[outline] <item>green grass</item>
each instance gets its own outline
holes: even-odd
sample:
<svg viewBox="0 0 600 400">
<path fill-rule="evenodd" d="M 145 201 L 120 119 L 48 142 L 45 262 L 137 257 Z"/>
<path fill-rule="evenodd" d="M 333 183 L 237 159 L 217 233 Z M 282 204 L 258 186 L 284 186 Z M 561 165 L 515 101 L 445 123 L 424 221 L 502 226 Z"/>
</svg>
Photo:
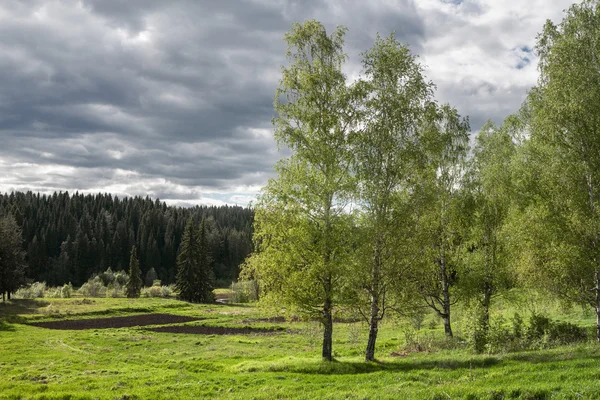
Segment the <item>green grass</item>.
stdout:
<svg viewBox="0 0 600 400">
<path fill-rule="evenodd" d="M 367 332 L 361 323 L 336 323 L 334 329 L 335 362 L 327 363 L 320 360 L 320 331 L 318 325 L 312 322 L 272 323 L 256 321 L 264 316 L 262 311 L 252 306 L 222 305 L 192 305 L 171 299 L 90 299 L 66 299 L 16 300 L 0 307 L 0 399 L 126 399 L 221 398 L 256 399 L 290 398 L 413 399 L 600 399 L 600 346 L 593 343 L 497 355 L 476 355 L 463 348 L 423 352 L 407 352 L 404 346 L 406 323 L 387 321 L 383 324 L 378 342 L 377 363 L 366 363 L 362 361 Z M 206 319 L 187 324 L 231 326 L 284 327 L 287 331 L 268 336 L 260 335 L 207 336 L 158 333 L 141 328 L 70 331 L 51 330 L 30 326 L 23 323 L 58 318 L 88 318 L 113 316 L 157 312 L 202 317 Z M 546 301 L 541 309 L 553 317 L 589 326 L 593 325 L 593 316 L 576 309 L 566 310 Z M 428 315 L 419 334 L 442 344 L 441 325 Z M 499 300 L 495 314 L 511 315 L 515 310 L 527 315 L 527 305 L 520 309 L 509 302 Z M 461 320 L 455 320 L 455 331 L 461 336 Z"/>
</svg>

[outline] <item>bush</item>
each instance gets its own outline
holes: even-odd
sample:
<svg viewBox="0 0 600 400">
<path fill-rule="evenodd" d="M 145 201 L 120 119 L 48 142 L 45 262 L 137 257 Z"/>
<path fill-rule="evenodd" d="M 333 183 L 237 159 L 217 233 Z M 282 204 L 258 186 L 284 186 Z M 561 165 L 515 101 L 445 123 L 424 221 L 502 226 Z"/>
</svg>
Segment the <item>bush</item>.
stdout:
<svg viewBox="0 0 600 400">
<path fill-rule="evenodd" d="M 70 282 L 67 284 L 63 285 L 63 286 L 61 289 L 61 297 L 64 298 L 69 298 L 72 296 L 73 288 L 72 284 Z"/>
<path fill-rule="evenodd" d="M 15 298 L 28 299 L 43 298 L 46 290 L 46 282 L 34 282 L 34 283 L 24 288 L 19 289 L 15 294 Z"/>
<path fill-rule="evenodd" d="M 542 339 L 545 334 L 550 330 L 551 323 L 550 319 L 540 314 L 535 313 L 531 315 L 529 320 L 529 324 L 526 331 L 526 339 L 530 342 Z"/>
<path fill-rule="evenodd" d="M 108 269 L 104 272 L 98 275 L 102 281 L 104 286 L 108 287 L 108 286 L 114 282 L 115 282 L 115 275 L 111 268 L 109 266 Z"/>
<path fill-rule="evenodd" d="M 467 325 L 467 339 L 470 348 L 479 353 L 486 351 L 490 353 L 507 352 L 525 349 L 538 349 L 553 346 L 579 342 L 587 340 L 587 333 L 586 329 L 567 322 L 553 321 L 549 318 L 540 314 L 532 314 L 525 328 L 520 314 L 515 314 L 509 324 L 503 317 L 496 317 L 490 324 L 487 333 L 484 332 L 482 320 L 475 313 Z"/>
<path fill-rule="evenodd" d="M 173 294 L 174 290 L 172 286 L 161 286 L 161 291 L 162 297 L 169 297 Z"/>
<path fill-rule="evenodd" d="M 258 300 L 258 282 L 253 280 L 246 281 L 233 282 L 231 285 L 232 294 L 230 300 L 233 303 L 245 303 L 254 302 Z"/>
<path fill-rule="evenodd" d="M 587 340 L 587 333 L 585 328 L 579 327 L 573 324 L 567 322 L 553 321 L 542 315 L 535 314 L 531 316 L 529 326 L 527 330 L 527 337 L 529 341 L 534 342 L 547 341 L 558 344 L 565 344 L 579 342 Z"/>
<path fill-rule="evenodd" d="M 486 349 L 488 353 L 502 353 L 517 350 L 521 344 L 519 339 L 514 334 L 514 318 L 512 326 L 507 326 L 507 322 L 501 315 L 493 320 L 491 322 L 489 326 L 486 338 Z"/>
<path fill-rule="evenodd" d="M 124 296 L 123 287 L 116 281 L 115 281 L 107 287 L 106 296 L 115 298 Z"/>
<path fill-rule="evenodd" d="M 98 275 L 82 285 L 78 292 L 86 297 L 105 297 L 107 289 L 103 284 L 102 280 Z"/>
<path fill-rule="evenodd" d="M 485 350 L 488 343 L 488 339 L 487 334 L 484 328 L 484 314 L 481 306 L 475 306 L 469 313 L 465 328 L 466 332 L 466 336 L 465 338 L 469 348 L 470 348 L 477 353 L 483 353 Z"/>
<path fill-rule="evenodd" d="M 50 287 L 52 288 L 47 288 L 45 295 L 45 297 L 50 298 L 60 298 L 61 296 L 61 288 L 59 287 Z"/>
<path fill-rule="evenodd" d="M 143 297 L 167 297 L 171 296 L 172 292 L 172 289 L 168 286 L 151 286 L 153 287 L 146 288 L 142 288 L 141 295 Z"/>
<path fill-rule="evenodd" d="M 129 279 L 129 275 L 124 271 L 119 271 L 114 274 L 115 280 L 120 286 L 125 286 Z"/>
</svg>

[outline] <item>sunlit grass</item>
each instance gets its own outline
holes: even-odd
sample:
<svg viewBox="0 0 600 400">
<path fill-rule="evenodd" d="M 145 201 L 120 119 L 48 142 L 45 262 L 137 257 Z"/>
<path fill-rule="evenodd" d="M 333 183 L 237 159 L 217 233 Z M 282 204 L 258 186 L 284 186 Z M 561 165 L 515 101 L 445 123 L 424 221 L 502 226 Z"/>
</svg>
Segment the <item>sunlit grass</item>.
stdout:
<svg viewBox="0 0 600 400">
<path fill-rule="evenodd" d="M 73 299 L 18 300 L 0 307 L 0 398 L 46 399 L 207 398 L 271 399 L 276 398 L 366 398 L 443 399 L 447 398 L 484 399 L 518 398 L 529 399 L 600 399 L 600 347 L 593 343 L 514 353 L 475 355 L 461 345 L 435 348 L 432 352 L 412 352 L 404 347 L 406 334 L 412 329 L 403 321 L 385 321 L 380 332 L 376 364 L 361 361 L 367 334 L 363 323 L 336 323 L 334 330 L 335 362 L 325 363 L 320 360 L 320 329 L 316 322 L 265 322 L 261 311 L 253 306 L 221 305 L 195 305 L 171 299 L 152 298 L 136 299 Z M 188 335 L 151 332 L 143 327 L 76 331 L 49 330 L 23 324 L 28 321 L 116 316 L 148 312 L 167 313 L 206 318 L 189 324 L 224 326 L 283 327 L 286 331 L 269 335 Z M 563 310 L 556 304 L 545 302 L 542 310 L 553 317 L 593 326 L 593 316 L 578 309 Z M 443 344 L 443 334 L 440 324 L 429 314 L 417 334 Z M 530 312 L 507 301 L 498 301 L 494 315 Z M 457 309 L 455 330 L 461 336 L 461 310 Z"/>
</svg>

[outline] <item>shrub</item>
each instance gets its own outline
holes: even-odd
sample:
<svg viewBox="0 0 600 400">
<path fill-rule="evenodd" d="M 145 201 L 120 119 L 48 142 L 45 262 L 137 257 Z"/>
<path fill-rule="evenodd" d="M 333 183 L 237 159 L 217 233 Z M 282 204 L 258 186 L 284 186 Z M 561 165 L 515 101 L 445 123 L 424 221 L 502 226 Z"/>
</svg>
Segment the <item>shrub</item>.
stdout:
<svg viewBox="0 0 600 400">
<path fill-rule="evenodd" d="M 69 298 L 72 296 L 73 288 L 72 284 L 70 282 L 67 284 L 63 285 L 63 286 L 61 289 L 61 297 L 64 298 Z"/>
<path fill-rule="evenodd" d="M 111 284 L 107 287 L 106 296 L 109 297 L 118 298 L 116 297 L 121 297 L 124 295 L 123 291 L 123 287 L 117 282 L 115 280 L 115 282 Z"/>
<path fill-rule="evenodd" d="M 526 331 L 526 337 L 529 342 L 542 339 L 545 334 L 549 332 L 551 323 L 550 319 L 540 314 L 535 313 L 531 315 L 529 320 L 529 324 Z"/>
<path fill-rule="evenodd" d="M 230 300 L 233 303 L 244 303 L 253 302 L 258 300 L 258 283 L 253 280 L 234 282 L 231 285 L 232 294 Z"/>
<path fill-rule="evenodd" d="M 47 288 L 45 295 L 45 297 L 50 298 L 60 298 L 61 296 L 61 288 L 59 287 L 50 287 L 52 288 Z"/>
<path fill-rule="evenodd" d="M 115 282 L 115 275 L 111 268 L 109 266 L 108 269 L 104 272 L 98 275 L 102 281 L 104 286 L 108 287 L 108 286 L 114 282 Z"/>
<path fill-rule="evenodd" d="M 490 323 L 486 337 L 486 348 L 489 353 L 497 353 L 514 351 L 520 347 L 520 340 L 513 334 L 514 322 L 513 320 L 513 326 L 508 326 L 506 321 L 501 315 L 493 320 Z"/>
<path fill-rule="evenodd" d="M 161 286 L 161 291 L 162 297 L 170 297 L 173 293 L 173 288 L 170 286 Z"/>
<path fill-rule="evenodd" d="M 523 320 L 519 313 L 515 313 L 511 321 L 512 323 L 512 333 L 515 338 L 519 339 L 523 338 Z"/>
<path fill-rule="evenodd" d="M 172 292 L 171 288 L 168 286 L 151 286 L 153 287 L 146 288 L 142 288 L 141 295 L 143 297 L 167 297 L 171 296 Z"/>
<path fill-rule="evenodd" d="M 46 287 L 46 282 L 35 282 L 30 285 L 24 288 L 19 289 L 15 294 L 15 298 L 28 299 L 43 298 L 45 293 Z"/>
<path fill-rule="evenodd" d="M 92 278 L 87 282 L 83 284 L 79 290 L 79 293 L 87 297 L 105 297 L 107 288 L 103 284 L 102 280 L 99 276 L 95 276 L 97 277 Z"/>
<path fill-rule="evenodd" d="M 156 286 L 154 286 L 150 287 L 142 288 L 141 295 L 143 297 L 162 297 L 162 292 L 160 287 Z"/>
<path fill-rule="evenodd" d="M 474 306 L 469 313 L 466 322 L 465 331 L 466 329 L 466 336 L 465 338 L 469 347 L 477 353 L 482 353 L 485 351 L 488 341 L 487 334 L 484 328 L 484 316 L 482 306 Z"/>
<path fill-rule="evenodd" d="M 124 286 L 125 286 L 127 282 L 129 279 L 129 275 L 124 271 L 119 271 L 114 274 L 115 280 L 119 285 Z"/>
</svg>

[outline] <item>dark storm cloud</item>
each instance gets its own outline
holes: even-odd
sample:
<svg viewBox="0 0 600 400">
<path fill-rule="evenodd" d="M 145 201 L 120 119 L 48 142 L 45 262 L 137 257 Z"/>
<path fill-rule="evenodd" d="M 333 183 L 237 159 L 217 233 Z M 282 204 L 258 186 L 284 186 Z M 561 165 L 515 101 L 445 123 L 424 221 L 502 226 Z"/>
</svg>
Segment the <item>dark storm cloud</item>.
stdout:
<svg viewBox="0 0 600 400">
<path fill-rule="evenodd" d="M 353 56 L 369 47 L 377 31 L 386 34 L 394 30 L 402 40 L 416 47 L 420 45 L 424 29 L 413 4 L 409 1 L 377 6 L 362 2 L 228 1 L 97 0 L 71 1 L 8 1 L 0 5 L 0 130 L 3 142 L 0 148 L 1 189 L 112 191 L 133 195 L 153 194 L 176 200 L 202 201 L 203 193 L 213 193 L 217 202 L 229 193 L 242 198 L 244 193 L 254 193 L 272 173 L 271 166 L 279 157 L 270 133 L 270 121 L 273 116 L 272 100 L 285 50 L 282 38 L 293 22 L 313 18 L 319 19 L 330 29 L 339 24 L 351 27 L 347 37 L 349 53 Z M 349 68 L 358 69 L 356 56 Z"/>
<path fill-rule="evenodd" d="M 337 25 L 347 25 L 346 50 L 350 58 L 345 70 L 351 78 L 360 73 L 360 53 L 370 48 L 377 33 L 385 36 L 394 30 L 401 41 L 408 44 L 426 66 L 427 76 L 436 82 L 440 101 L 453 103 L 462 115 L 470 115 L 472 129 L 477 130 L 488 117 L 499 123 L 509 113 L 517 109 L 527 89 L 535 80 L 535 57 L 531 52 L 536 34 L 545 18 L 559 16 L 561 5 L 553 15 L 540 15 L 544 0 L 533 0 L 525 6 L 517 1 L 498 2 L 491 0 L 304 1 L 286 0 L 171 0 L 8 0 L 0 4 L 0 190 L 29 190 L 49 192 L 56 190 L 108 191 L 120 195 L 151 195 L 184 205 L 199 203 L 246 203 L 272 174 L 272 166 L 280 156 L 272 139 L 273 96 L 285 58 L 284 34 L 293 23 L 313 18 L 322 22 L 330 32 Z"/>
</svg>

